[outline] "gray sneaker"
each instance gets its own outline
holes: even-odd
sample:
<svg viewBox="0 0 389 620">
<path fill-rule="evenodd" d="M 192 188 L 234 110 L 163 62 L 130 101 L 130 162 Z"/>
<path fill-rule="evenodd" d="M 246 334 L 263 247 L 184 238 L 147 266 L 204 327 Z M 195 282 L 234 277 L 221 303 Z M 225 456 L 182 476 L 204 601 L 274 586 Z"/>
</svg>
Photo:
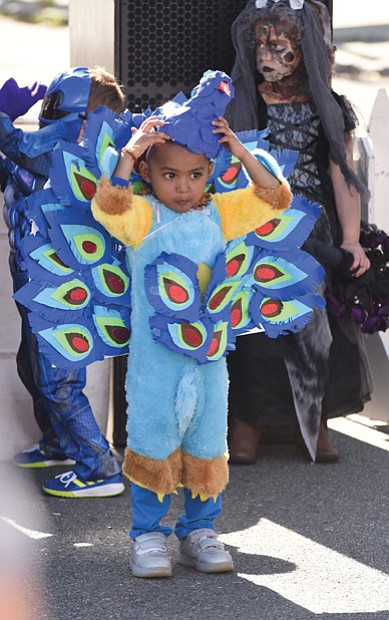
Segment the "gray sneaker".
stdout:
<svg viewBox="0 0 389 620">
<path fill-rule="evenodd" d="M 209 573 L 228 572 L 234 569 L 233 561 L 229 553 L 225 550 L 222 542 L 217 539 L 216 531 L 206 528 L 193 531 L 180 541 L 180 546 L 178 558 L 178 563 L 195 568 L 199 571 Z"/>
<path fill-rule="evenodd" d="M 131 551 L 130 564 L 132 572 L 135 577 L 147 578 L 164 577 L 170 577 L 172 574 L 171 560 L 167 550 L 167 538 L 162 532 L 151 532 L 138 536 L 134 542 Z"/>
</svg>

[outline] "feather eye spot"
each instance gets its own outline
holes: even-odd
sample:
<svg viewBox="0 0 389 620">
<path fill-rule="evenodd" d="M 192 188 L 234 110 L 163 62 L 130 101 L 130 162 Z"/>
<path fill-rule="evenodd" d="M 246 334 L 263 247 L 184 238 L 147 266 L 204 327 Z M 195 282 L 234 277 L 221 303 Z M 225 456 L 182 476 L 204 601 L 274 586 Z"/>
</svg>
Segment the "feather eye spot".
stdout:
<svg viewBox="0 0 389 620">
<path fill-rule="evenodd" d="M 86 240 L 82 242 L 82 248 L 85 253 L 91 255 L 96 253 L 97 249 L 97 244 L 92 241 L 88 240 Z"/>
<path fill-rule="evenodd" d="M 226 286 L 221 289 L 219 289 L 215 295 L 211 298 L 209 302 L 209 306 L 210 310 L 214 311 L 215 310 L 219 307 L 228 294 L 230 292 L 231 288 L 230 286 Z"/>
<path fill-rule="evenodd" d="M 95 196 L 97 189 L 96 183 L 80 174 L 75 172 L 74 177 L 84 198 L 89 201 Z"/>
<path fill-rule="evenodd" d="M 86 199 L 90 200 L 95 196 L 96 192 L 96 184 L 89 180 L 85 180 L 81 182 L 80 188 L 81 190 Z"/>
<path fill-rule="evenodd" d="M 117 344 L 122 345 L 127 343 L 130 337 L 130 333 L 128 329 L 124 326 L 107 326 L 107 331 L 112 340 Z"/>
<path fill-rule="evenodd" d="M 236 181 L 237 178 L 242 168 L 242 166 L 239 161 L 238 163 L 232 164 L 229 167 L 223 174 L 221 177 L 221 181 L 226 184 L 231 184 Z"/>
<path fill-rule="evenodd" d="M 104 270 L 104 278 L 108 288 L 110 291 L 116 294 L 120 294 L 124 293 L 125 288 L 125 284 L 122 278 L 118 274 Z"/>
<path fill-rule="evenodd" d="M 268 318 L 272 318 L 277 316 L 281 314 L 283 308 L 283 304 L 280 300 L 268 299 L 261 306 L 261 312 L 264 316 Z"/>
<path fill-rule="evenodd" d="M 265 264 L 260 264 L 255 270 L 254 277 L 257 282 L 264 282 L 262 283 L 270 282 L 278 278 L 283 275 L 281 271 L 271 265 Z"/>
<path fill-rule="evenodd" d="M 243 254 L 239 254 L 241 255 L 234 256 L 230 261 L 228 261 L 226 265 L 227 277 L 232 277 L 236 275 L 238 273 L 245 258 Z"/>
<path fill-rule="evenodd" d="M 215 355 L 218 351 L 220 346 L 221 337 L 221 333 L 220 332 L 216 332 L 213 337 L 211 341 L 210 346 L 207 353 L 207 357 L 211 357 Z"/>
<path fill-rule="evenodd" d="M 273 233 L 275 229 L 276 229 L 280 222 L 280 220 L 276 218 L 274 219 L 269 221 L 256 229 L 255 230 L 256 234 L 259 236 L 264 237 L 268 236 Z"/>
<path fill-rule="evenodd" d="M 87 298 L 88 294 L 86 290 L 80 287 L 76 287 L 72 289 L 68 291 L 68 292 L 64 297 L 67 302 L 74 306 L 81 305 L 84 303 Z"/>
<path fill-rule="evenodd" d="M 242 318 L 242 309 L 240 299 L 237 303 L 233 304 L 231 311 L 231 324 L 232 328 L 233 328 L 237 327 L 240 323 Z"/>
<path fill-rule="evenodd" d="M 72 349 L 77 353 L 86 353 L 90 349 L 90 345 L 87 339 L 83 336 L 79 334 L 70 333 L 66 335 L 69 344 Z"/>
<path fill-rule="evenodd" d="M 64 268 L 69 268 L 68 265 L 67 265 L 63 262 L 55 251 L 53 251 L 50 255 L 50 259 L 55 263 Z"/>
<path fill-rule="evenodd" d="M 203 337 L 200 331 L 194 326 L 184 321 L 181 326 L 182 330 L 182 336 L 185 343 L 192 347 L 197 348 L 201 346 L 203 342 Z"/>
<path fill-rule="evenodd" d="M 168 278 L 164 278 L 164 287 L 169 299 L 175 303 L 180 304 L 186 303 L 189 297 L 188 292 L 181 286 L 172 280 Z"/>
</svg>

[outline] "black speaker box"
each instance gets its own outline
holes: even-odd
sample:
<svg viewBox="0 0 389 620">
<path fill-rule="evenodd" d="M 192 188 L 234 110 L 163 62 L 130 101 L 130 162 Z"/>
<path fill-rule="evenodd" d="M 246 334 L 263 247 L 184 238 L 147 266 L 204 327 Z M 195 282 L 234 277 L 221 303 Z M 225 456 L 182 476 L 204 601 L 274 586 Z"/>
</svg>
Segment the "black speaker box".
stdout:
<svg viewBox="0 0 389 620">
<path fill-rule="evenodd" d="M 188 96 L 206 69 L 231 71 L 234 59 L 234 52 L 230 36 L 230 29 L 233 21 L 246 4 L 247 0 L 137 0 L 117 0 L 115 11 L 116 49 L 116 73 L 126 87 L 128 98 L 128 107 L 134 111 L 142 111 L 148 106 L 153 108 L 172 98 L 180 91 Z"/>
</svg>

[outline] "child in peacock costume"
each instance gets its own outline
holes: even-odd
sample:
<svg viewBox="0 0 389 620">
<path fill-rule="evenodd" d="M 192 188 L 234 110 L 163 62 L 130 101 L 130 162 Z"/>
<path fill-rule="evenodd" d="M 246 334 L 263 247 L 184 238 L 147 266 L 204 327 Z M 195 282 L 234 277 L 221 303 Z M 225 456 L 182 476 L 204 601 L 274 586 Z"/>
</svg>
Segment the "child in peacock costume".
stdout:
<svg viewBox="0 0 389 620">
<path fill-rule="evenodd" d="M 73 471 L 43 484 L 44 491 L 69 497 L 88 496 L 109 496 L 122 493 L 124 489 L 120 467 L 95 419 L 87 397 L 83 391 L 86 381 L 86 368 L 75 366 L 64 368 L 62 364 L 53 366 L 51 356 L 46 356 L 44 348 L 39 349 L 33 329 L 34 309 L 30 310 L 23 301 L 26 295 L 31 303 L 33 297 L 44 299 L 37 291 L 58 287 L 58 280 L 67 290 L 68 307 L 82 306 L 83 289 L 73 290 L 67 282 L 81 278 L 83 287 L 87 276 L 85 267 L 88 257 L 95 257 L 102 247 L 94 249 L 99 235 L 94 222 L 94 235 L 91 241 L 84 236 L 78 247 L 78 260 L 68 261 L 74 268 L 66 267 L 51 245 L 49 221 L 65 209 L 50 189 L 41 190 L 48 180 L 51 152 L 61 136 L 66 138 L 70 147 L 77 144 L 86 116 L 103 103 L 112 108 L 112 117 L 122 111 L 124 96 L 114 77 L 103 69 L 76 67 L 56 75 L 45 94 L 39 117 L 40 129 L 27 140 L 27 136 L 16 130 L 8 138 L 20 141 L 21 155 L 16 166 L 5 160 L 7 167 L 7 186 L 4 193 L 4 215 L 9 231 L 10 256 L 9 261 L 16 301 L 21 320 L 21 339 L 16 361 L 19 376 L 31 396 L 34 415 L 41 432 L 40 442 L 30 446 L 14 455 L 13 464 L 25 468 L 39 468 L 57 465 L 74 465 Z M 39 316 L 53 316 L 54 306 L 60 315 L 61 305 L 54 295 L 50 299 L 49 310 L 43 304 L 39 305 Z M 69 208 L 69 216 L 78 222 L 74 215 L 78 208 Z M 5 117 L 4 130 L 11 122 Z M 80 273 L 80 266 L 84 265 L 84 273 Z"/>
<path fill-rule="evenodd" d="M 188 100 L 182 96 L 141 117 L 125 114 L 115 121 L 102 109 L 89 116 L 82 145 L 60 144 L 54 155 L 51 193 L 34 217 L 45 219 L 56 266 L 61 264 L 63 283 L 39 289 L 35 280 L 26 287 L 24 301 L 35 312 L 31 322 L 36 335 L 55 365 L 84 364 L 101 356 L 125 353 L 131 331 L 126 389 L 128 401 L 128 441 L 123 472 L 132 480 L 132 572 L 139 577 L 169 576 L 172 568 L 165 541 L 173 529 L 160 523 L 169 507 L 171 493 L 184 486 L 185 509 L 174 529 L 180 541 L 179 562 L 209 573 L 233 570 L 232 559 L 216 536 L 213 523 L 221 511 L 221 494 L 228 480 L 226 435 L 227 427 L 227 375 L 225 358 L 237 335 L 253 328 L 264 329 L 270 337 L 300 329 L 309 321 L 314 307 L 322 307 L 324 302 L 317 290 L 324 274 L 320 265 L 300 248 L 318 216 L 318 208 L 302 199 L 294 201 L 279 165 L 265 150 L 256 148 L 263 141 L 255 132 L 241 136 L 253 153 L 232 133 L 222 115 L 234 91 L 228 76 L 221 72 L 207 72 Z M 111 234 L 108 238 L 87 212 L 91 198 L 93 217 Z M 26 246 L 26 261 L 34 260 L 34 250 Z M 115 278 L 107 258 L 115 255 Z M 85 267 L 87 258 L 96 253 L 99 259 Z M 290 170 L 294 156 L 290 154 L 284 170 Z M 105 303 L 100 297 L 113 282 Z M 122 261 L 121 246 L 126 246 L 126 259 Z M 81 207 L 83 217 L 73 219 Z M 133 125 L 138 128 L 127 141 Z M 57 312 L 50 313 L 50 299 Z"/>
</svg>

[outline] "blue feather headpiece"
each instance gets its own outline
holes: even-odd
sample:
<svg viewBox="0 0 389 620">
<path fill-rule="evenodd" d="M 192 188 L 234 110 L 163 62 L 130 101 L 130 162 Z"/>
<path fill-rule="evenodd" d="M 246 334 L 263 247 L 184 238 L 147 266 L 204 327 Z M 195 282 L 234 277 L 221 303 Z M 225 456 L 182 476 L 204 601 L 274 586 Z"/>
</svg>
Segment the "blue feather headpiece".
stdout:
<svg viewBox="0 0 389 620">
<path fill-rule="evenodd" d="M 132 122 L 138 127 L 144 119 L 152 115 L 165 121 L 161 131 L 168 134 L 173 141 L 196 153 L 201 153 L 211 159 L 216 158 L 222 149 L 222 145 L 218 141 L 221 136 L 213 133 L 214 127 L 211 122 L 223 115 L 234 94 L 234 89 L 231 78 L 225 72 L 208 70 L 204 74 L 198 85 L 194 88 L 188 100 L 183 93 L 179 93 L 175 98 L 152 111 L 148 109 L 145 113 L 132 115 Z"/>
</svg>

